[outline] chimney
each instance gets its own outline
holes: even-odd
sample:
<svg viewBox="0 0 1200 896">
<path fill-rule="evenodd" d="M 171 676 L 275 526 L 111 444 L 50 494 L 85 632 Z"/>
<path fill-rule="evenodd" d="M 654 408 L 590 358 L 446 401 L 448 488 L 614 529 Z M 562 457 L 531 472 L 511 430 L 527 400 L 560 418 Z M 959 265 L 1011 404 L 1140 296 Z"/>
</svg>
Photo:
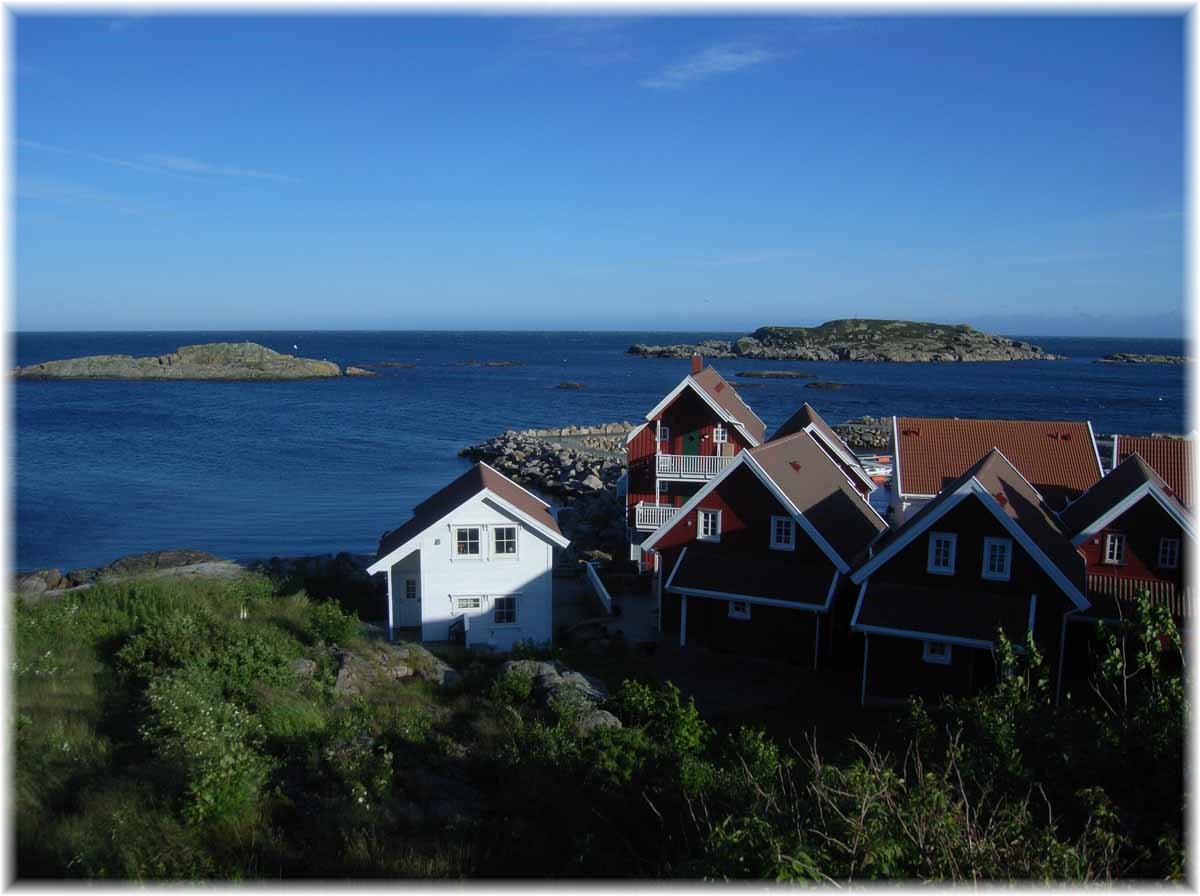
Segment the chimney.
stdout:
<svg viewBox="0 0 1200 896">
<path fill-rule="evenodd" d="M 691 357 L 691 374 L 694 375 L 700 373 L 703 367 L 703 359 L 701 353 L 695 352 Z"/>
</svg>

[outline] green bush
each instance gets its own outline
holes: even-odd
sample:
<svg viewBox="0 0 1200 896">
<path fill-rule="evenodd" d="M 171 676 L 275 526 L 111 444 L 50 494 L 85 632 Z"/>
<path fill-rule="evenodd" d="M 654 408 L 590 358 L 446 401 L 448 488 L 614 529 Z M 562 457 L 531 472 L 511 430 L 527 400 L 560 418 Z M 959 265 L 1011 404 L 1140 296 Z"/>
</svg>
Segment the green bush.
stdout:
<svg viewBox="0 0 1200 896">
<path fill-rule="evenodd" d="M 344 612 L 334 600 L 309 604 L 305 632 L 310 643 L 346 645 L 360 637 L 360 623 L 356 616 Z"/>
</svg>

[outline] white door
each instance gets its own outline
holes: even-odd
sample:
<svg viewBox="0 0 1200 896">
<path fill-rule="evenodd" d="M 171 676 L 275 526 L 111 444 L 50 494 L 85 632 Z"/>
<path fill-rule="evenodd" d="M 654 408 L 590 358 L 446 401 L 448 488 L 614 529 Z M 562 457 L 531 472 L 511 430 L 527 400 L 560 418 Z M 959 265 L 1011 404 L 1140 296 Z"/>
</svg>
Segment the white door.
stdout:
<svg viewBox="0 0 1200 896">
<path fill-rule="evenodd" d="M 395 624 L 399 628 L 417 627 L 421 626 L 420 587 L 418 578 L 401 575 L 399 579 L 398 617 Z"/>
</svg>

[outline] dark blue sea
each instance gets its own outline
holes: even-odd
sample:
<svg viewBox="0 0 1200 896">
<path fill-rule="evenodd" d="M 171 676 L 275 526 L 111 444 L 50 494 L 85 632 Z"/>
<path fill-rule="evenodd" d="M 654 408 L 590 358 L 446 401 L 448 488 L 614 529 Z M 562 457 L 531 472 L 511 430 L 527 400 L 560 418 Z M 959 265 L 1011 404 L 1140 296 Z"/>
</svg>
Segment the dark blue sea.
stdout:
<svg viewBox="0 0 1200 896">
<path fill-rule="evenodd" d="M 411 507 L 466 468 L 457 451 L 504 430 L 639 419 L 688 371 L 688 362 L 640 358 L 624 354 L 631 342 L 670 343 L 736 334 L 576 332 L 225 332 L 21 334 L 16 337 L 17 364 L 96 354 L 158 355 L 192 343 L 251 340 L 291 354 L 359 365 L 388 361 L 414 362 L 413 369 L 379 368 L 375 378 L 342 378 L 332 381 L 206 383 L 200 382 L 20 381 L 15 384 L 15 563 L 19 568 L 99 566 L 131 552 L 186 546 L 237 559 L 343 551 L 372 552 L 381 533 L 405 520 Z M 771 430 L 807 399 L 832 423 L 863 414 L 1091 420 L 1097 433 L 1185 432 L 1185 371 L 1182 367 L 1097 365 L 1094 358 L 1115 351 L 1185 354 L 1183 340 L 1092 340 L 1025 337 L 1071 361 L 933 365 L 716 361 L 727 378 L 744 369 L 800 369 L 851 387 L 833 392 L 804 388 L 804 381 L 768 380 L 741 393 Z M 519 360 L 524 366 L 493 368 L 463 365 L 468 360 Z M 582 391 L 556 390 L 563 380 L 582 382 Z"/>
</svg>

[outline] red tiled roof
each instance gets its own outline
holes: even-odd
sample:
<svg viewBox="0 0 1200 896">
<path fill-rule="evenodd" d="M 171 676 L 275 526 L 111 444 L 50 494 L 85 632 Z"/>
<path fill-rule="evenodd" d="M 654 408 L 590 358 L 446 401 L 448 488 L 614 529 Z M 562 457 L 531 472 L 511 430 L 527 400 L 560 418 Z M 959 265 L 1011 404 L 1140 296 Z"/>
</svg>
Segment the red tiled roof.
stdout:
<svg viewBox="0 0 1200 896">
<path fill-rule="evenodd" d="M 821 534 L 847 563 L 888 526 L 851 484 L 839 466 L 808 432 L 802 431 L 750 450 L 750 455 L 803 515 Z"/>
<path fill-rule="evenodd" d="M 675 591 L 699 590 L 793 602 L 799 605 L 822 606 L 825 602 L 834 572 L 828 565 L 820 566 L 798 562 L 794 553 L 762 551 L 740 555 L 691 544 L 682 555 L 677 567 L 667 573 L 670 577 L 666 590 Z"/>
<path fill-rule="evenodd" d="M 386 533 L 381 538 L 376 559 L 381 559 L 483 490 L 489 491 L 506 501 L 554 533 L 562 535 L 557 523 L 545 504 L 506 477 L 482 463 L 477 463 L 462 475 L 415 507 L 412 518 L 396 529 Z"/>
<path fill-rule="evenodd" d="M 1184 506 L 1191 507 L 1195 496 L 1194 483 L 1194 439 L 1177 439 L 1162 437 L 1116 435 L 1115 440 L 1116 463 L 1120 464 L 1132 454 L 1137 453 L 1167 483 Z"/>
<path fill-rule="evenodd" d="M 936 495 L 993 448 L 998 448 L 1052 506 L 1059 508 L 1095 484 L 1102 475 L 1090 426 L 1086 422 L 989 420 L 894 417 L 896 433 L 895 459 L 900 487 L 904 495 Z"/>
<path fill-rule="evenodd" d="M 724 410 L 743 425 L 757 443 L 761 443 L 765 434 L 765 423 L 750 409 L 731 384 L 727 381 L 712 367 L 704 367 L 699 373 L 692 375 L 692 379 Z"/>
<path fill-rule="evenodd" d="M 1119 619 L 1132 617 L 1135 597 L 1142 590 L 1148 591 L 1151 605 L 1164 605 L 1177 620 L 1194 616 L 1194 589 L 1188 586 L 1179 587 L 1173 582 L 1148 579 L 1139 580 L 1107 575 L 1089 574 L 1088 579 L 1088 597 L 1093 605 L 1083 614 L 1090 618 Z"/>
<path fill-rule="evenodd" d="M 1186 514 L 1187 510 L 1179 501 L 1170 487 L 1136 452 L 1129 455 L 1094 486 L 1060 513 L 1060 519 L 1067 533 L 1072 536 L 1077 535 L 1136 490 L 1148 482 L 1152 482 L 1165 492 L 1169 501 L 1175 502 L 1177 509 Z"/>
<path fill-rule="evenodd" d="M 915 587 L 910 585 L 871 580 L 868 584 L 854 625 L 901 632 L 928 634 L 933 638 L 959 638 L 993 643 L 998 629 L 1002 629 L 1008 638 L 1018 644 L 1023 643 L 1028 624 L 1031 599 L 1030 595 L 983 591 L 965 591 L 960 588 Z"/>
</svg>

